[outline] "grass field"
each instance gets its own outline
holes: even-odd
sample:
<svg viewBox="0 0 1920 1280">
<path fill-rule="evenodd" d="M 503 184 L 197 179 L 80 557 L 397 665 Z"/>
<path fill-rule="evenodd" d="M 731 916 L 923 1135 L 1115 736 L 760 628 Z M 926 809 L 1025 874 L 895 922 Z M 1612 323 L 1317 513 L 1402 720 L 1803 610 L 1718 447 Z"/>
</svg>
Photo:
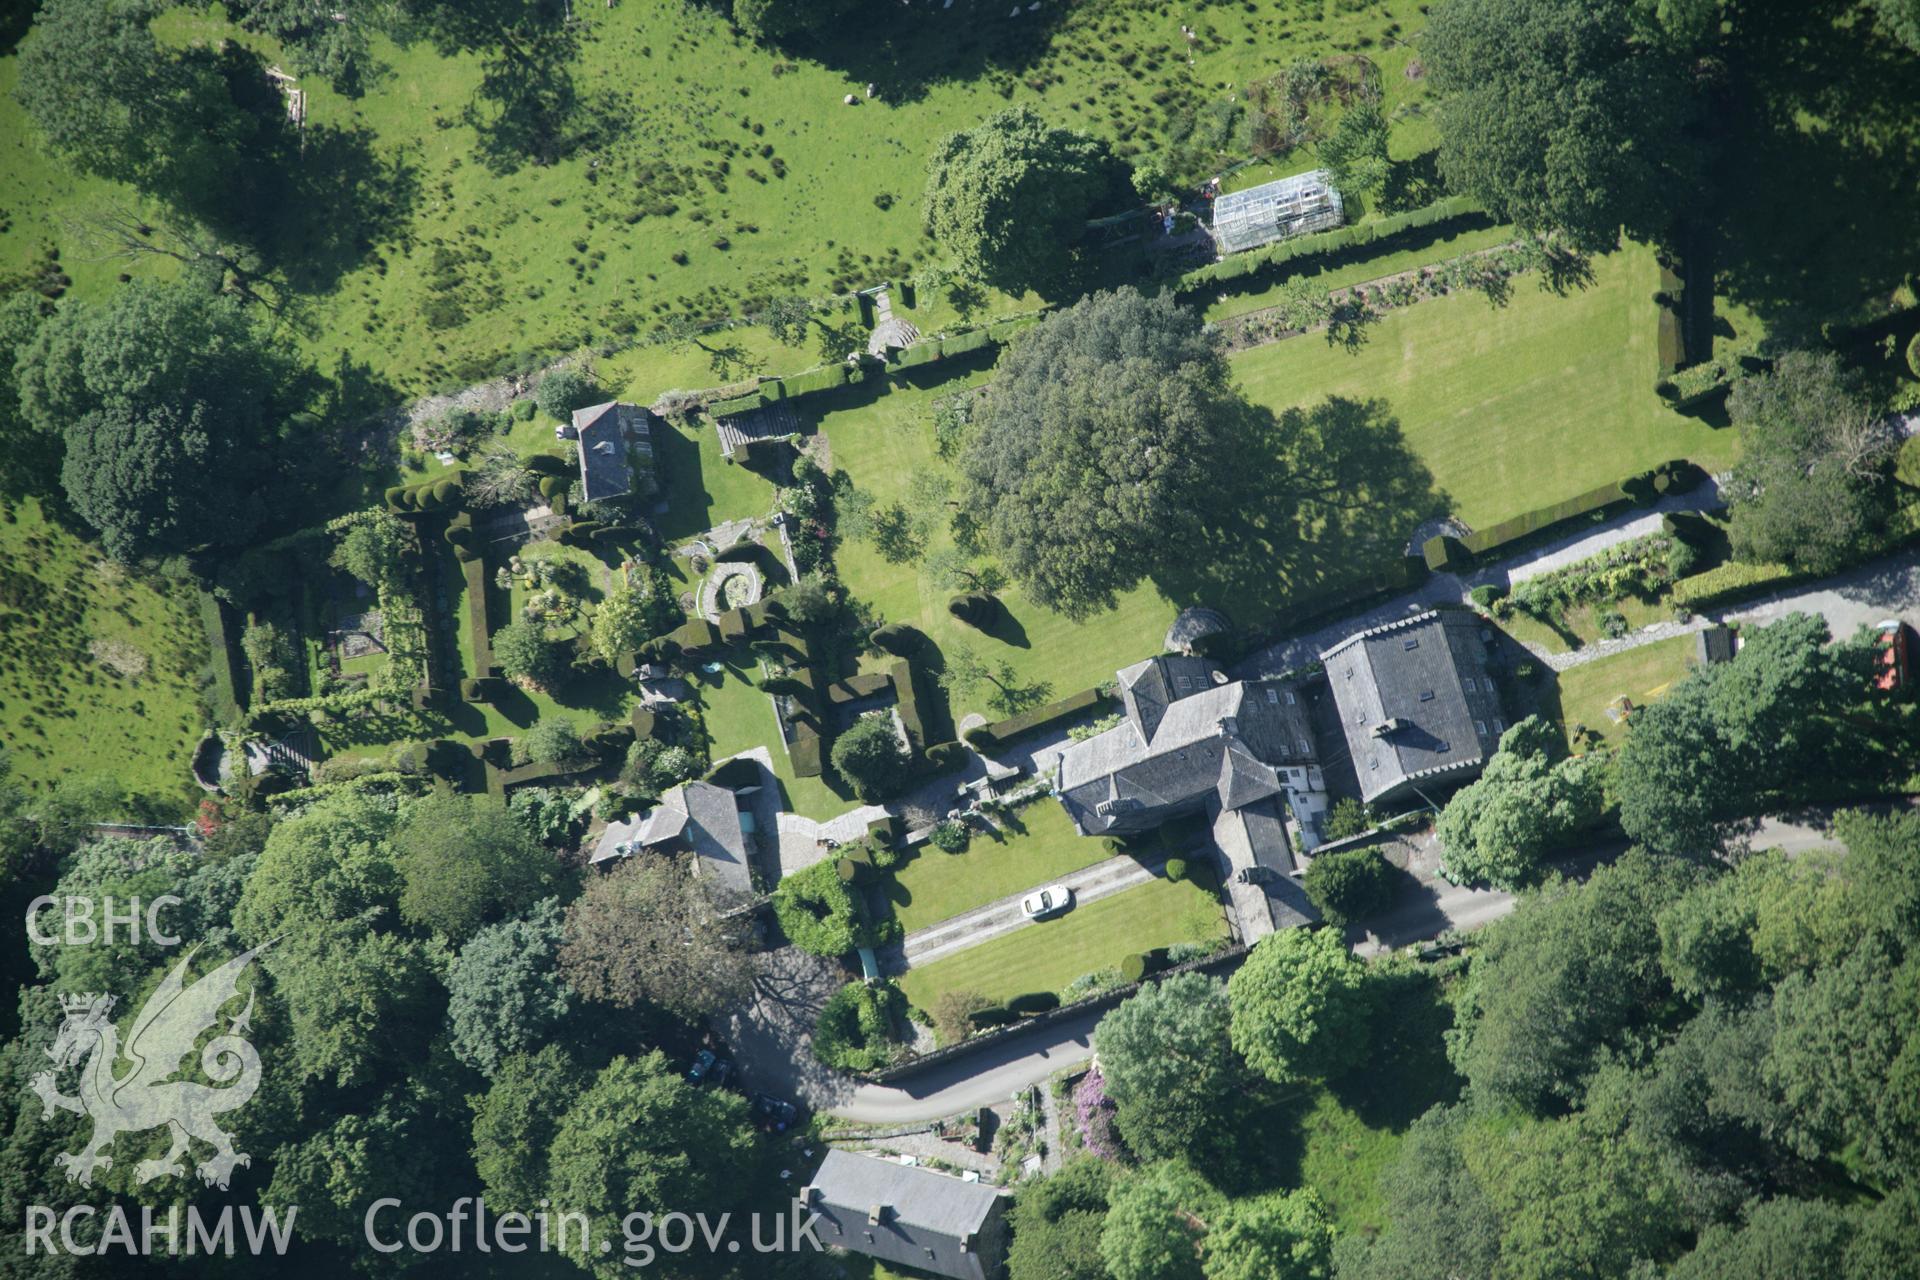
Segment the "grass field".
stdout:
<svg viewBox="0 0 1920 1280">
<path fill-rule="evenodd" d="M 478 378 L 514 357 L 621 341 L 653 329 L 667 312 L 719 317 L 781 292 L 820 298 L 935 265 L 938 254 L 920 227 L 925 158 L 938 137 L 1018 104 L 1136 151 L 1142 139 L 1162 139 L 1245 84 L 1301 58 L 1365 52 L 1379 64 L 1389 110 L 1424 99 L 1427 83 L 1401 74 L 1415 50 L 1403 41 L 1425 22 L 1414 0 L 1368 5 L 1364 11 L 1222 6 L 1182 15 L 1136 0 L 1009 15 L 982 0 L 960 0 L 950 9 L 880 10 L 874 20 L 840 27 L 820 50 L 783 52 L 744 41 L 712 7 L 642 4 L 574 6 L 575 55 L 540 67 L 538 93 L 574 98 L 559 159 L 540 165 L 515 156 L 482 89 L 485 49 L 443 57 L 424 42 L 403 48 L 375 39 L 388 70 L 361 99 L 343 98 L 318 76 L 303 76 L 310 136 L 359 134 L 338 186 L 379 174 L 399 209 L 384 225 L 332 226 L 324 260 L 299 264 L 298 277 L 314 302 L 298 341 L 328 368 L 341 351 L 405 393 Z M 89 262 L 66 228 L 120 193 L 108 184 L 76 179 L 32 153 L 34 136 L 12 94 L 15 58 L 0 59 L 0 138 L 8 139 L 10 187 L 0 270 L 18 270 L 46 243 L 62 243 L 80 297 L 108 288 L 118 270 L 161 271 L 157 263 Z M 648 349 L 650 390 L 723 381 L 713 369 L 792 371 L 813 362 L 815 341 L 790 349 L 737 330 L 708 341 L 718 351 Z M 274 43 L 238 32 L 210 10 L 172 10 L 155 28 L 169 41 L 239 39 L 288 66 Z M 915 322 L 937 329 L 963 314 L 942 290 L 928 290 Z M 1431 121 L 1415 115 L 1396 125 L 1399 154 L 1431 145 Z M 1234 130 L 1201 159 L 1221 165 L 1237 157 L 1241 140 Z M 321 185 L 333 176 L 318 145 L 304 159 Z M 1007 309 L 1011 300 L 990 295 L 967 306 L 983 314 Z M 367 213 L 364 201 L 341 204 L 347 218 Z"/>
<path fill-rule="evenodd" d="M 1712 471 L 1728 466 L 1735 453 L 1734 433 L 1673 412 L 1655 393 L 1655 318 L 1649 299 L 1658 283 L 1651 250 L 1637 246 L 1595 260 L 1590 285 L 1563 298 L 1539 290 L 1533 277 L 1518 279 L 1509 303 L 1496 310 L 1480 294 L 1458 294 L 1389 313 L 1373 325 L 1360 352 L 1351 355 L 1312 338 L 1285 341 L 1240 353 L 1232 364 L 1250 399 L 1278 410 L 1332 396 L 1383 399 L 1454 514 L 1476 528 L 1591 489 L 1671 458 L 1690 457 Z"/>
<path fill-rule="evenodd" d="M 970 990 L 997 1002 L 1027 992 L 1056 992 L 1083 974 L 1117 966 L 1128 955 L 1179 942 L 1208 940 L 1226 934 L 1226 921 L 1216 896 L 1189 883 L 1155 880 L 1079 907 L 1060 917 L 1023 926 L 1009 934 L 907 972 L 898 982 L 913 1004 L 928 1010 L 943 991 Z"/>
<path fill-rule="evenodd" d="M 0 742 L 10 752 L 14 774 L 38 789 L 69 775 L 108 773 L 154 814 L 185 815 L 200 794 L 189 775 L 192 752 L 205 724 L 197 680 L 204 646 L 196 596 L 188 583 L 140 576 L 103 559 L 97 547 L 47 518 L 37 500 L 0 505 Z"/>
<path fill-rule="evenodd" d="M 1570 734 L 1575 725 L 1583 724 L 1616 745 L 1624 736 L 1627 728 L 1608 719 L 1605 707 L 1622 694 L 1639 706 L 1658 697 L 1693 667 L 1696 639 L 1690 634 L 1661 640 L 1572 668 L 1557 675 L 1557 691 L 1560 721 Z"/>
<path fill-rule="evenodd" d="M 975 832 L 967 852 L 947 855 L 929 844 L 921 845 L 894 873 L 887 891 L 899 923 L 910 933 L 980 906 L 1043 884 L 1112 856 L 1103 841 L 1078 835 L 1060 805 L 1044 797 L 1012 814 L 1009 828 L 997 839 Z"/>
</svg>

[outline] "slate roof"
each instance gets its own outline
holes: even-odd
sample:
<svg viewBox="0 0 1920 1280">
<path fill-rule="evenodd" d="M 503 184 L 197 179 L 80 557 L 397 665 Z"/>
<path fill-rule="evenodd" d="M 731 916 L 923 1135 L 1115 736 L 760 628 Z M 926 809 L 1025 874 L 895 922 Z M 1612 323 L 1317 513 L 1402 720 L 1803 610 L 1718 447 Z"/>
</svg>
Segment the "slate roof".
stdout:
<svg viewBox="0 0 1920 1280">
<path fill-rule="evenodd" d="M 1213 676 L 1221 669 L 1214 663 L 1202 658 L 1174 655 L 1163 655 L 1134 664 L 1117 672 L 1118 683 L 1128 717 L 1136 723 L 1145 737 L 1152 737 L 1166 708 L 1177 700 L 1205 690 L 1214 684 Z"/>
<path fill-rule="evenodd" d="M 627 455 L 631 425 L 638 419 L 644 435 L 644 410 L 615 401 L 576 410 L 572 416 L 572 425 L 577 436 L 581 477 L 581 502 L 588 502 L 624 495 L 632 491 L 632 474 Z"/>
<path fill-rule="evenodd" d="M 1306 710 L 1288 686 L 1270 681 L 1215 683 L 1216 665 L 1198 658 L 1159 657 L 1121 671 L 1120 684 L 1128 715 L 1119 726 L 1063 750 L 1055 785 L 1061 801 L 1084 834 L 1127 832 L 1154 826 L 1210 798 L 1222 808 L 1235 809 L 1281 792 L 1273 765 L 1305 763 L 1315 756 Z"/>
<path fill-rule="evenodd" d="M 1005 1196 L 990 1185 L 852 1152 L 832 1149 L 801 1194 L 808 1210 L 821 1216 L 814 1232 L 821 1242 L 956 1280 L 982 1280 L 997 1272 L 1004 1243 Z"/>
<path fill-rule="evenodd" d="M 677 847 L 689 849 L 696 857 L 695 874 L 714 876 L 721 887 L 740 894 L 751 893 L 748 844 L 734 793 L 726 788 L 693 780 L 667 791 L 654 809 L 627 822 L 610 824 L 597 845 L 591 861 L 598 863 L 633 852 L 637 848 Z"/>
<path fill-rule="evenodd" d="M 1731 628 L 1723 626 L 1710 626 L 1697 633 L 1696 648 L 1696 657 L 1703 664 L 1720 663 L 1730 661 L 1736 652 L 1736 636 Z"/>
<path fill-rule="evenodd" d="M 1477 617 L 1460 609 L 1429 612 L 1359 632 L 1321 654 L 1364 801 L 1371 802 L 1432 778 L 1444 782 L 1464 781 L 1475 774 L 1494 750 L 1504 726 L 1498 695 L 1486 668 L 1487 649 Z"/>
<path fill-rule="evenodd" d="M 1250 944 L 1271 931 L 1313 923 L 1320 918 L 1295 875 L 1297 868 L 1281 811 L 1282 799 L 1267 798 L 1235 810 L 1222 810 L 1213 818 L 1212 840 L 1229 864 L 1226 886 L 1241 924 L 1243 940 Z"/>
</svg>

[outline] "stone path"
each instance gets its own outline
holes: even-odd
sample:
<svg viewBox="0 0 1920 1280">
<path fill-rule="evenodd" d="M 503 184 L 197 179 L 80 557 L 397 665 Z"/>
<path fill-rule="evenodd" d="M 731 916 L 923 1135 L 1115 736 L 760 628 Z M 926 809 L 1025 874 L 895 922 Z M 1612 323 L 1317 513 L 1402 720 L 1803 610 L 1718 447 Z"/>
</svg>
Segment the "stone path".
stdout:
<svg viewBox="0 0 1920 1280">
<path fill-rule="evenodd" d="M 992 940 L 1032 923 L 1041 928 L 1046 922 L 1029 922 L 1020 909 L 1021 898 L 1035 886 L 907 935 L 902 949 L 906 966 L 923 965 Z M 1063 876 L 1057 882 L 1073 891 L 1074 909 L 1145 883 L 1160 873 L 1159 861 L 1145 863 L 1120 855 Z"/>
</svg>

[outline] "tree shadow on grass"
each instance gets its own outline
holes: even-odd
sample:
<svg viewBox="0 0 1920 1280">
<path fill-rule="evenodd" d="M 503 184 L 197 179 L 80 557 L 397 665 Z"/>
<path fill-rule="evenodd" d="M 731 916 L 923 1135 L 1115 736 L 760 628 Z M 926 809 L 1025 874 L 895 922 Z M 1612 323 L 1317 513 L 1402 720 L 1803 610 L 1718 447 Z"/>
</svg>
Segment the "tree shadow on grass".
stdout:
<svg viewBox="0 0 1920 1280">
<path fill-rule="evenodd" d="M 871 0 L 872 20 L 851 19 L 833 23 L 820 35 L 789 41 L 784 50 L 816 60 L 858 82 L 874 83 L 879 99 L 894 105 L 920 100 L 936 85 L 970 83 L 995 72 L 1018 74 L 1034 66 L 1049 54 L 1053 38 L 1069 7 L 1051 4 L 1031 13 L 1022 4 L 1017 18 L 963 7 L 881 5 Z"/>
<path fill-rule="evenodd" d="M 663 540 L 670 543 L 702 533 L 712 527 L 716 497 L 707 487 L 698 439 L 671 427 L 652 432 L 655 464 L 668 510 L 651 518 Z"/>
<path fill-rule="evenodd" d="M 1431 973 L 1421 970 L 1376 975 L 1371 979 L 1378 1002 L 1372 1022 L 1372 1041 L 1361 1064 L 1328 1084 L 1330 1093 L 1369 1127 L 1400 1133 L 1432 1106 L 1456 1101 L 1464 1084 L 1447 1059 L 1443 1034 L 1452 1024 L 1452 1010 Z"/>
<path fill-rule="evenodd" d="M 325 293 L 374 254 L 376 244 L 404 241 L 419 191 L 418 172 L 405 161 L 389 158 L 375 151 L 373 131 L 358 126 L 310 126 L 303 131 L 299 147 L 281 156 L 282 170 L 263 235 L 269 257 L 286 271 L 289 281 L 304 293 Z"/>
<path fill-rule="evenodd" d="M 1157 587 L 1178 606 L 1205 604 L 1229 609 L 1247 623 L 1266 621 L 1283 608 L 1298 608 L 1328 592 L 1345 590 L 1397 565 L 1414 530 L 1423 522 L 1446 513 L 1451 503 L 1406 441 L 1398 421 L 1384 400 L 1333 396 L 1315 406 L 1276 413 L 1261 406 L 1242 404 L 1235 420 L 1223 426 L 1225 464 L 1219 468 L 1198 547 L 1183 547 L 1181 558 L 1153 575 Z"/>
<path fill-rule="evenodd" d="M 1920 170 L 1920 81 L 1912 75 L 1912 54 L 1865 22 L 1837 24 L 1827 6 L 1774 6 L 1766 22 L 1742 24 L 1731 79 L 1738 88 L 1718 107 L 1717 246 L 1726 293 L 1756 311 L 1774 335 L 1809 334 L 1820 319 L 1853 311 L 1874 296 L 1883 295 L 1912 270 L 1912 246 L 1920 241 L 1920 204 L 1912 195 Z"/>
</svg>

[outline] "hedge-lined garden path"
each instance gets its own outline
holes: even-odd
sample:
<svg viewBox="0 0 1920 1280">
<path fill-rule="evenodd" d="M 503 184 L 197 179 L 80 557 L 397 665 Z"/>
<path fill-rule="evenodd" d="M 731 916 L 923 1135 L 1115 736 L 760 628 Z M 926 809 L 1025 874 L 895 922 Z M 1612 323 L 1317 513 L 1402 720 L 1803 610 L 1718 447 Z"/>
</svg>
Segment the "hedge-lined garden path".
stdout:
<svg viewBox="0 0 1920 1280">
<path fill-rule="evenodd" d="M 909 967 L 934 961 L 1002 936 L 1028 924 L 1043 928 L 1046 922 L 1029 922 L 1020 909 L 1021 897 L 1043 885 L 1035 884 L 1011 895 L 907 935 L 897 956 Z M 1164 864 L 1160 859 L 1144 861 L 1125 855 L 1109 858 L 1084 869 L 1061 876 L 1055 882 L 1072 890 L 1075 910 L 1085 904 L 1143 884 L 1160 874 Z"/>
</svg>

